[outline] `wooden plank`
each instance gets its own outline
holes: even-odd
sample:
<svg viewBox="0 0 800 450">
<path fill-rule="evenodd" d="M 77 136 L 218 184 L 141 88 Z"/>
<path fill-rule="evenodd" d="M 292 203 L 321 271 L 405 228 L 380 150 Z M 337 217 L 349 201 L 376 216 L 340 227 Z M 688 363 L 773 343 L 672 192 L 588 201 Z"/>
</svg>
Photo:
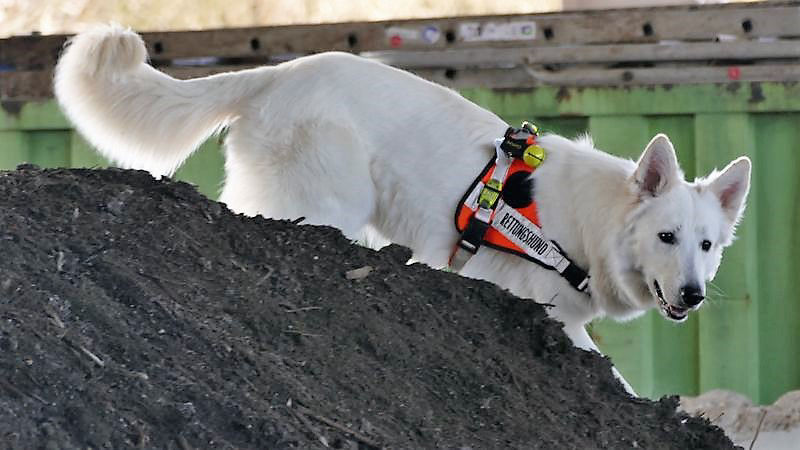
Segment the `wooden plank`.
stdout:
<svg viewBox="0 0 800 450">
<path fill-rule="evenodd" d="M 625 158 L 630 158 L 636 160 L 652 137 L 649 124 L 647 118 L 641 115 L 622 114 L 611 116 L 594 116 L 589 118 L 589 130 L 593 138 L 596 147 L 612 154 Z"/>
<path fill-rule="evenodd" d="M 4 131 L 0 130 L 0 170 L 12 170 L 20 163 L 28 161 L 27 149 L 28 150 L 27 140 L 24 132 L 20 131 Z"/>
<path fill-rule="evenodd" d="M 666 394 L 695 394 L 698 390 L 697 370 L 699 357 L 697 342 L 697 318 L 694 314 L 685 323 L 678 325 L 667 321 L 656 311 L 651 311 L 642 318 L 623 324 L 616 324 L 608 320 L 595 323 L 593 331 L 603 349 L 607 351 L 616 365 L 641 394 L 655 399 Z M 594 117 L 590 119 L 592 134 L 597 147 L 636 160 L 653 134 L 661 132 L 669 133 L 677 150 L 681 164 L 687 168 L 687 176 L 691 179 L 694 174 L 694 143 L 693 120 L 692 116 L 660 116 L 650 117 L 624 115 L 609 117 Z"/>
<path fill-rule="evenodd" d="M 38 71 L 26 71 L 0 72 L 0 101 L 15 100 L 25 100 L 38 99 L 52 97 L 52 70 L 40 70 Z"/>
<path fill-rule="evenodd" d="M 462 68 L 505 67 L 521 65 L 606 63 L 629 62 L 688 61 L 741 60 L 800 58 L 800 45 L 795 41 L 744 41 L 740 42 L 676 42 L 653 44 L 626 44 L 556 47 L 533 47 L 450 49 L 415 51 L 397 50 L 370 52 L 365 52 L 360 55 L 392 65 L 408 69 L 433 68 Z"/>
<path fill-rule="evenodd" d="M 25 161 L 43 167 L 70 167 L 70 159 L 69 154 L 71 134 L 69 130 L 38 130 L 26 132 L 27 142 L 27 160 Z"/>
<path fill-rule="evenodd" d="M 718 388 L 733 390 L 747 395 L 756 402 L 760 401 L 759 384 L 765 381 L 758 372 L 759 350 L 758 346 L 756 297 L 758 292 L 758 261 L 752 256 L 758 253 L 757 219 L 759 212 L 759 203 L 751 202 L 737 234 L 738 240 L 725 251 L 724 258 L 713 284 L 707 292 L 708 298 L 705 305 L 698 311 L 699 321 L 699 344 L 700 360 L 699 383 L 700 392 Z M 731 114 L 709 113 L 696 115 L 695 122 L 698 173 L 706 173 L 716 167 L 721 167 L 734 158 L 747 153 L 752 159 L 756 168 L 760 163 L 755 150 L 754 133 L 750 117 L 746 114 Z M 750 195 L 758 196 L 757 189 L 754 185 Z M 715 290 L 714 286 L 723 287 Z"/>
<path fill-rule="evenodd" d="M 769 404 L 784 393 L 797 387 L 800 382 L 800 360 L 797 356 L 800 339 L 800 302 L 797 294 L 800 290 L 800 260 L 797 255 L 800 245 L 800 158 L 796 149 L 800 146 L 800 113 L 758 115 L 753 120 L 755 125 L 757 162 L 754 166 L 753 181 L 756 189 L 750 195 L 748 209 L 754 206 L 759 210 L 747 210 L 747 214 L 755 216 L 759 232 L 756 253 L 749 255 L 755 262 L 758 278 L 758 296 L 753 303 L 758 310 L 757 319 L 758 370 L 761 376 L 759 387 L 760 403 Z"/>
<path fill-rule="evenodd" d="M 611 320 L 598 321 L 592 325 L 592 332 L 601 350 L 607 354 L 626 379 L 640 395 L 651 396 L 655 389 L 654 381 L 651 324 L 653 320 L 646 317 L 623 323 L 616 323 Z M 590 117 L 589 122 L 589 130 L 594 140 L 596 147 L 616 155 L 628 158 L 637 158 L 651 138 L 649 125 L 646 118 L 641 115 L 627 115 Z"/>
<path fill-rule="evenodd" d="M 200 192 L 212 199 L 218 198 L 224 176 L 223 172 L 224 160 L 220 146 L 220 140 L 216 137 L 212 137 L 203 144 L 182 166 L 175 174 L 175 178 L 195 184 Z M 113 166 L 86 142 L 77 131 L 71 131 L 70 136 L 70 141 L 68 154 L 70 167 L 82 167 L 89 168 Z M 0 135 L 0 143 L 2 143 L 2 135 Z M 14 133 L 12 132 L 0 132 L 1 133 Z M 4 161 L 0 159 L 0 165 Z"/>
<path fill-rule="evenodd" d="M 698 316 L 692 313 L 684 323 L 678 324 L 665 320 L 660 314 L 654 312 L 649 315 L 652 347 L 648 350 L 654 355 L 652 359 L 653 389 L 652 398 L 675 394 L 688 395 L 695 395 L 699 393 L 698 384 L 699 357 L 698 334 Z M 675 148 L 679 162 L 688 180 L 694 180 L 696 173 L 694 119 L 693 115 L 659 115 L 648 117 L 649 135 L 653 136 L 659 133 L 667 133 Z"/>
<path fill-rule="evenodd" d="M 569 138 L 575 138 L 580 135 L 588 133 L 589 124 L 589 117 L 541 117 L 537 116 L 535 111 L 531 111 L 531 113 L 523 116 L 512 116 L 500 114 L 501 118 L 506 121 L 509 125 L 518 126 L 524 121 L 528 121 L 536 124 L 541 133 L 554 133 Z"/>
<path fill-rule="evenodd" d="M 514 118 L 528 118 L 532 116 L 540 120 L 548 117 L 610 115 L 623 111 L 632 114 L 685 114 L 715 112 L 764 112 L 797 111 L 800 106 L 800 84 L 752 83 L 727 83 L 729 84 L 616 88 L 608 87 L 587 89 L 571 88 L 540 87 L 532 89 L 493 90 L 472 88 L 459 91 L 467 98 L 479 104 L 490 104 L 493 111 L 501 111 L 504 115 Z M 3 102 L 0 111 L 0 130 L 26 130 L 47 129 L 62 130 L 72 128 L 53 99 L 44 101 L 9 103 Z"/>
<path fill-rule="evenodd" d="M 700 7 L 672 7 L 602 11 L 557 13 L 526 15 L 501 15 L 376 22 L 286 26 L 231 30 L 222 37 L 219 31 L 203 31 L 190 34 L 148 33 L 143 36 L 155 55 L 164 58 L 179 58 L 205 56 L 230 56 L 237 57 L 256 54 L 276 54 L 313 52 L 334 49 L 349 51 L 363 51 L 396 48 L 391 39 L 393 29 L 406 30 L 408 34 L 421 33 L 426 29 L 437 29 L 440 37 L 432 43 L 422 39 L 405 39 L 400 47 L 408 49 L 481 46 L 487 41 L 471 42 L 466 40 L 461 25 L 475 23 L 482 25 L 532 21 L 536 23 L 536 36 L 529 43 L 553 45 L 574 44 L 597 44 L 615 42 L 657 42 L 661 40 L 713 40 L 722 35 L 743 38 L 770 37 L 794 37 L 800 35 L 799 6 L 795 5 L 711 5 Z M 488 41 L 503 45 L 517 45 L 518 41 Z M 744 20 L 749 20 L 751 25 L 748 32 L 743 25 Z M 644 29 L 644 24 L 651 24 L 649 35 Z M 161 42 L 161 52 L 156 52 L 156 42 Z M 259 40 L 258 48 L 253 48 L 253 39 Z M 171 38 L 179 39 L 166 47 Z"/>
<path fill-rule="evenodd" d="M 484 69 L 444 70 L 426 69 L 412 70 L 417 74 L 434 82 L 458 89 L 468 89 L 477 87 L 499 89 L 517 89 L 544 86 L 584 87 L 593 86 L 650 86 L 657 85 L 726 83 L 735 81 L 762 82 L 800 82 L 800 64 L 770 64 L 766 65 L 720 66 L 715 67 L 701 66 L 682 66 L 676 65 L 669 67 L 608 69 L 589 66 L 582 68 L 573 68 L 561 70 L 549 70 L 533 67 L 521 67 L 509 69 Z"/>
<path fill-rule="evenodd" d="M 530 45 L 565 45 L 640 42 L 657 42 L 665 40 L 714 40 L 721 36 L 743 39 L 763 37 L 797 37 L 800 33 L 800 5 L 790 4 L 744 4 L 689 6 L 602 11 L 571 12 L 529 15 L 502 15 L 376 22 L 281 26 L 219 30 L 143 33 L 144 38 L 154 60 L 165 60 L 214 56 L 225 58 L 263 58 L 268 56 L 305 54 L 329 50 L 339 50 L 355 52 L 392 49 L 471 48 L 486 46 L 518 46 L 520 41 L 496 33 L 494 40 L 469 40 L 473 29 L 500 28 L 511 23 L 533 23 L 532 38 L 523 42 Z M 21 36 L 0 41 L 0 65 L 8 65 L 21 70 L 39 70 L 54 65 L 66 36 Z"/>
<path fill-rule="evenodd" d="M 217 199 L 220 193 L 224 177 L 224 161 L 223 154 L 221 150 L 219 138 L 213 136 L 203 144 L 184 164 L 175 174 L 175 178 L 195 184 L 200 192 L 211 199 Z"/>
<path fill-rule="evenodd" d="M 540 117 L 553 116 L 576 116 L 614 115 L 623 112 L 627 114 L 684 114 L 726 112 L 762 112 L 797 111 L 800 106 L 800 83 L 738 83 L 670 86 L 634 87 L 625 88 L 603 87 L 586 89 L 562 87 L 541 87 L 530 89 L 489 90 L 485 89 L 461 89 L 462 95 L 480 104 L 490 101 L 506 114 L 513 116 L 523 116 L 534 110 Z"/>
<path fill-rule="evenodd" d="M 604 355 L 608 356 L 610 360 L 640 397 L 653 398 L 657 389 L 652 367 L 653 355 L 651 349 L 653 344 L 650 330 L 653 319 L 653 312 L 649 312 L 644 316 L 628 322 L 615 322 L 608 318 L 594 321 L 588 327 L 589 333 Z"/>
<path fill-rule="evenodd" d="M 47 69 L 36 71 L 24 71 L 0 72 L 0 101 L 5 102 L 8 108 L 14 109 L 14 103 L 21 104 L 30 101 L 40 101 L 54 97 L 53 90 L 53 69 Z M 159 69 L 177 79 L 186 79 L 202 77 L 219 73 L 247 69 L 257 66 L 247 64 L 233 66 L 227 65 L 203 67 L 186 67 L 172 66 Z"/>
<path fill-rule="evenodd" d="M 543 133 L 552 132 L 570 138 L 574 138 L 589 131 L 589 119 L 586 117 L 539 117 L 536 113 L 536 111 L 532 111 L 529 119 L 522 118 L 518 121 L 513 122 L 515 125 L 522 122 L 520 120 L 533 120 Z"/>
<path fill-rule="evenodd" d="M 70 135 L 70 150 L 69 154 L 70 162 L 70 167 L 81 168 L 89 168 L 108 167 L 109 163 L 75 130 L 71 130 Z"/>
<path fill-rule="evenodd" d="M 0 102 L 0 130 L 66 130 L 71 128 L 70 124 L 61 112 L 57 102 L 51 99 L 27 102 L 25 101 Z"/>
<path fill-rule="evenodd" d="M 19 70 L 40 70 L 49 68 L 54 66 L 56 62 L 67 37 L 66 35 L 55 35 L 49 36 L 32 35 L 28 36 L 18 36 L 0 40 L 0 66 L 4 66 Z"/>
<path fill-rule="evenodd" d="M 744 65 L 709 67 L 689 67 L 676 65 L 672 67 L 616 69 L 573 69 L 549 72 L 545 70 L 531 69 L 526 71 L 537 83 L 561 86 L 587 86 L 610 85 L 620 86 L 633 85 L 682 84 L 721 83 L 736 81 L 761 81 L 792 82 L 800 80 L 800 64 L 765 64 L 763 65 Z"/>
<path fill-rule="evenodd" d="M 572 87 L 603 86 L 641 86 L 743 82 L 800 82 L 800 64 L 766 64 L 760 65 L 726 66 L 678 66 L 647 68 L 608 69 L 590 66 L 551 71 L 533 67 L 519 67 L 508 69 L 419 69 L 411 72 L 442 85 L 457 89 L 483 88 L 500 89 L 521 89 L 545 86 Z M 52 97 L 51 71 L 36 72 L 11 72 L 0 75 L 0 101 L 9 102 L 46 99 Z M 244 66 L 196 67 L 173 67 L 161 68 L 164 72 L 181 79 L 195 78 L 221 72 L 252 67 Z M 12 86 L 25 86 L 21 89 L 16 89 Z"/>
</svg>

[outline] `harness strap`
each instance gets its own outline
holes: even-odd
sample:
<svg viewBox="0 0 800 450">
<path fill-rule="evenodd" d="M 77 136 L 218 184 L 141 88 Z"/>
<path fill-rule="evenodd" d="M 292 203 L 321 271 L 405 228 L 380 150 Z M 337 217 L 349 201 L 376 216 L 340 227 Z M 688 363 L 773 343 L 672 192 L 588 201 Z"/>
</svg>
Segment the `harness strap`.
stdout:
<svg viewBox="0 0 800 450">
<path fill-rule="evenodd" d="M 511 166 L 512 160 L 501 147 L 505 139 L 496 139 L 494 143 L 496 151 L 495 168 L 490 180 L 486 184 L 478 183 L 470 196 L 469 201 L 478 204 L 474 214 L 470 219 L 467 226 L 462 234 L 452 255 L 449 262 L 450 268 L 455 271 L 460 271 L 466 263 L 478 250 L 484 241 L 484 237 L 489 228 L 499 201 L 503 183 Z"/>
<path fill-rule="evenodd" d="M 469 218 L 449 261 L 450 268 L 455 271 L 460 271 L 469 259 L 476 254 L 481 245 L 486 245 L 497 250 L 514 254 L 537 263 L 545 268 L 557 271 L 565 280 L 577 290 L 583 292 L 587 289 L 590 277 L 588 273 L 573 263 L 564 253 L 556 242 L 546 239 L 540 226 L 516 209 L 500 200 L 504 182 L 515 158 L 524 159 L 526 163 L 534 167 L 542 160 L 543 154 L 530 153 L 530 149 L 541 148 L 531 145 L 534 141 L 529 137 L 537 132 L 531 124 L 523 123 L 523 130 L 509 129 L 503 139 L 496 139 L 494 143 L 496 152 L 496 156 L 478 177 L 472 190 L 467 193 L 459 209 L 465 207 L 474 212 Z M 495 242 L 494 236 L 487 241 L 486 237 L 490 230 L 495 234 L 500 233 L 512 246 L 500 245 Z M 485 184 L 481 180 L 492 166 L 494 162 L 494 170 Z M 535 158 L 539 161 L 529 162 L 529 158 Z"/>
<path fill-rule="evenodd" d="M 502 202 L 497 209 L 495 219 L 490 225 L 522 250 L 524 254 L 515 253 L 539 264 L 546 268 L 557 271 L 578 291 L 584 291 L 588 285 L 589 275 L 571 261 L 554 241 L 545 238 L 541 228 L 515 209 Z"/>
</svg>

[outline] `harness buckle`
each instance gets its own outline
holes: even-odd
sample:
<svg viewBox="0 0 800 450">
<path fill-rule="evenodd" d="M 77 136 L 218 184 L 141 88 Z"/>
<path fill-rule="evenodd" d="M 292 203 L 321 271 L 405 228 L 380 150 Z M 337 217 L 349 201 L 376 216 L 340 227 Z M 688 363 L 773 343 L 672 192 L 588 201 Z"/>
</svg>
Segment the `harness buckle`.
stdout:
<svg viewBox="0 0 800 450">
<path fill-rule="evenodd" d="M 478 205 L 482 208 L 489 210 L 493 210 L 496 206 L 501 194 L 502 188 L 502 182 L 495 179 L 491 179 L 484 186 L 479 194 Z"/>
<path fill-rule="evenodd" d="M 509 127 L 504 134 L 504 137 L 500 147 L 508 156 L 515 158 L 522 158 L 526 150 L 530 147 L 535 145 L 535 141 L 538 136 L 539 132 L 538 128 L 534 125 L 526 121 L 522 123 L 521 128 Z"/>
</svg>

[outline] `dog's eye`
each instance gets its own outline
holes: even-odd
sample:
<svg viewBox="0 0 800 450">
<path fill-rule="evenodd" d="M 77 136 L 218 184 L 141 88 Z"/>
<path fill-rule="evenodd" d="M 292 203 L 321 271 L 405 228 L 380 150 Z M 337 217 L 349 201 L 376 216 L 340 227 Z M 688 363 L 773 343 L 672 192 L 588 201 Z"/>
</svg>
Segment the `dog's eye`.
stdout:
<svg viewBox="0 0 800 450">
<path fill-rule="evenodd" d="M 701 244 L 701 246 L 702 250 L 707 252 L 711 249 L 712 245 L 711 241 L 707 240 L 703 240 Z"/>
<path fill-rule="evenodd" d="M 675 235 L 671 232 L 660 232 L 662 233 L 658 233 L 658 236 L 661 241 L 667 244 L 675 244 Z"/>
</svg>

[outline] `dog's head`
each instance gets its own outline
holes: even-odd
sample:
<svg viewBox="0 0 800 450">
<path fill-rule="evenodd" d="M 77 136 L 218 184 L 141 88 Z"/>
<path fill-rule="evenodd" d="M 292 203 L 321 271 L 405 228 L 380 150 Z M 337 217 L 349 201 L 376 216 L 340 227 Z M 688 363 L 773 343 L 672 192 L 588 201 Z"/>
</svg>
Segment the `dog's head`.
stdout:
<svg viewBox="0 0 800 450">
<path fill-rule="evenodd" d="M 706 295 L 706 283 L 713 279 L 717 271 L 724 248 L 732 243 L 735 229 L 744 209 L 746 197 L 749 190 L 751 163 L 747 157 L 739 157 L 726 167 L 692 183 L 686 182 L 678 165 L 673 145 L 665 135 L 658 134 L 646 147 L 629 182 L 636 203 L 627 219 L 625 231 L 621 238 L 632 272 L 636 273 L 636 282 L 627 283 L 628 293 L 649 305 L 655 304 L 666 318 L 676 321 L 685 321 L 689 311 L 699 308 Z"/>
</svg>

